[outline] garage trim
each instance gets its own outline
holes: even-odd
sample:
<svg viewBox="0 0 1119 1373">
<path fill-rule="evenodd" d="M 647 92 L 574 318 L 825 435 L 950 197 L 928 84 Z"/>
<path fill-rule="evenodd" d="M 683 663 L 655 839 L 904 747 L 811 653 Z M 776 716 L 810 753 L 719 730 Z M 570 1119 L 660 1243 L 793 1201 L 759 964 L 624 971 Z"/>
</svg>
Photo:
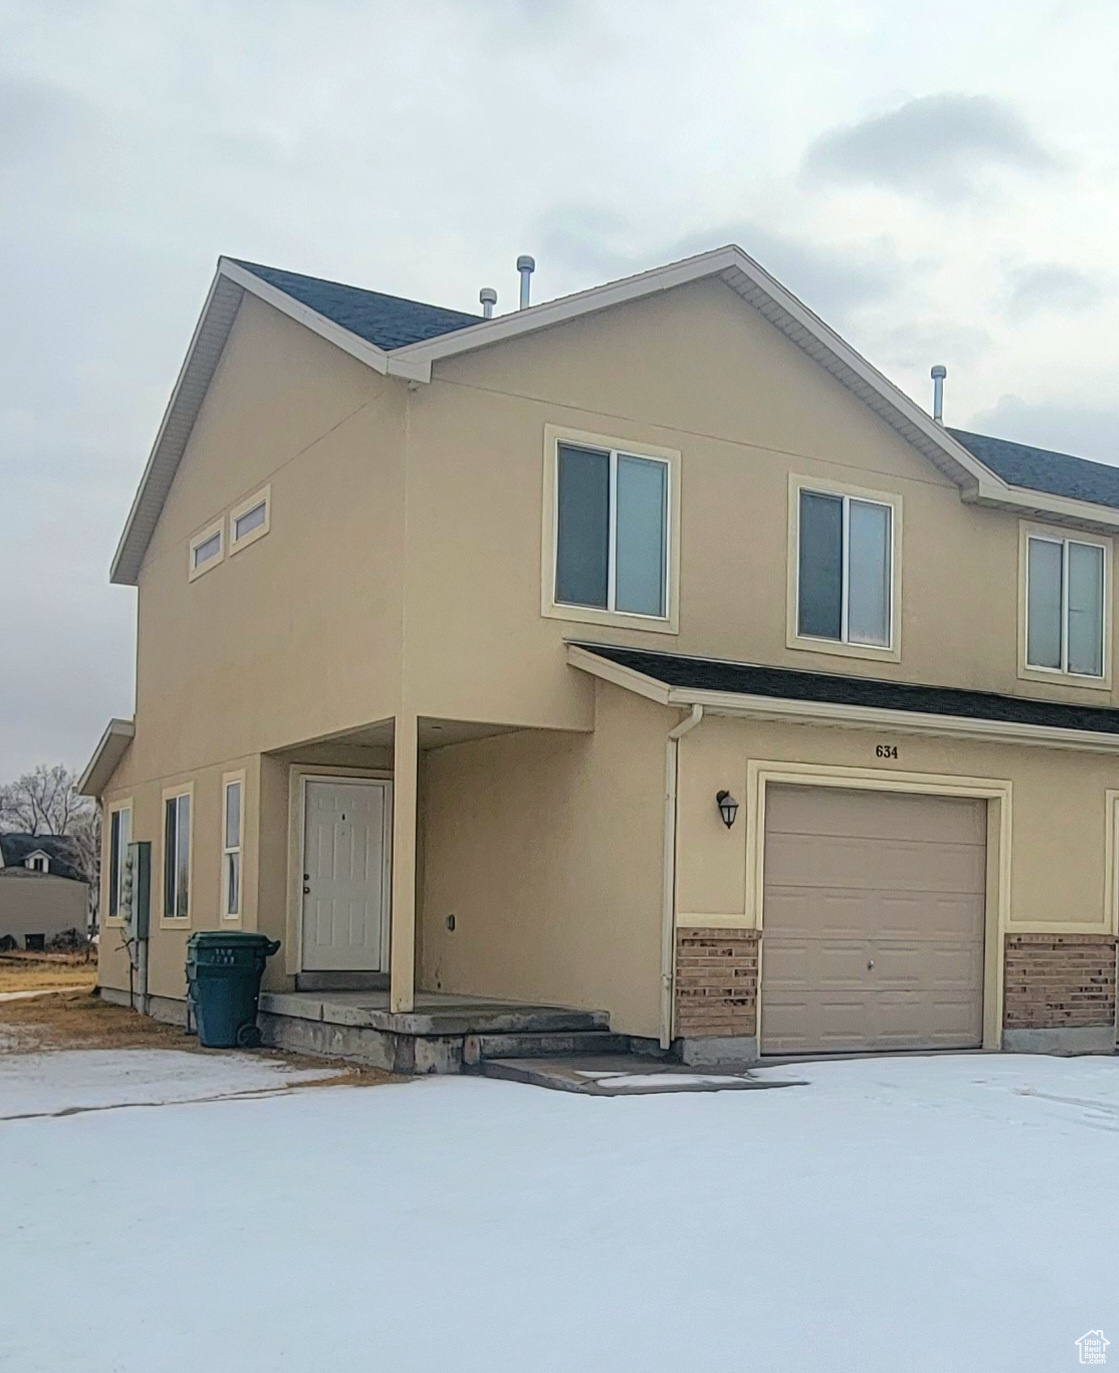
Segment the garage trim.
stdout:
<svg viewBox="0 0 1119 1373">
<path fill-rule="evenodd" d="M 1012 782 L 1005 780 L 905 772 L 888 772 L 856 767 L 759 760 L 752 759 L 747 762 L 746 897 L 745 926 L 764 932 L 765 811 L 767 787 L 772 784 L 896 792 L 987 800 L 987 844 L 983 1008 L 983 1049 L 1001 1048 L 1004 983 L 1003 937 L 1010 922 L 1010 889 Z M 760 1027 L 765 938 L 759 941 L 757 1022 Z"/>
</svg>

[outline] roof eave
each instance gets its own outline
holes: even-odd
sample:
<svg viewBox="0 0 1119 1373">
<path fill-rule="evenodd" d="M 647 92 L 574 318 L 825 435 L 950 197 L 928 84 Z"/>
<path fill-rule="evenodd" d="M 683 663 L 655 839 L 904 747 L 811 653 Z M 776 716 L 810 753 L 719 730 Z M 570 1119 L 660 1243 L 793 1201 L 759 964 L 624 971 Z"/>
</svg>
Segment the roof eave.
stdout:
<svg viewBox="0 0 1119 1373">
<path fill-rule="evenodd" d="M 135 735 L 134 721 L 114 717 L 109 723 L 75 787 L 77 793 L 84 796 L 99 797 L 123 758 Z"/>
<path fill-rule="evenodd" d="M 571 642 L 567 647 L 567 663 L 604 681 L 671 708 L 686 710 L 698 705 L 709 715 L 781 722 L 795 722 L 858 729 L 889 729 L 900 733 L 998 741 L 1085 752 L 1119 754 L 1119 734 L 1057 726 L 784 697 L 674 686 L 600 656 L 591 649 Z"/>
<path fill-rule="evenodd" d="M 1094 532 L 1115 533 L 1119 528 L 1119 509 L 1075 498 L 1060 496 L 1002 482 L 983 480 L 973 493 L 965 493 L 964 499 L 976 504 L 1009 510 L 1021 516 L 1027 516 L 1041 520 L 1056 520 L 1062 524 Z"/>
</svg>

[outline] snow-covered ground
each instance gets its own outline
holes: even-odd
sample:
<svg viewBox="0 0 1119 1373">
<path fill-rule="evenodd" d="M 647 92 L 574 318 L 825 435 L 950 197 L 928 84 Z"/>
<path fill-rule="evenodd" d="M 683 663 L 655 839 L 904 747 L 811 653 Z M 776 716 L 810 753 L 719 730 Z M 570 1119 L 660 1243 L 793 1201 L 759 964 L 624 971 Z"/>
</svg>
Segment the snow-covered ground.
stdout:
<svg viewBox="0 0 1119 1373">
<path fill-rule="evenodd" d="M 2 1064 L 0 1122 L 0 1367 L 18 1373 L 304 1373 L 320 1369 L 412 1373 L 752 1370 L 1052 1372 L 1078 1366 L 1076 1338 L 1102 1328 L 1119 1363 L 1119 1060 L 968 1056 L 843 1062 L 797 1069 L 806 1087 L 602 1099 L 471 1078 L 284 1090 L 286 1070 L 260 1059 L 123 1051 L 22 1057 Z M 162 1100 L 172 1105 L 112 1108 L 112 1103 Z M 57 1115 L 73 1105 L 107 1108 Z"/>
</svg>

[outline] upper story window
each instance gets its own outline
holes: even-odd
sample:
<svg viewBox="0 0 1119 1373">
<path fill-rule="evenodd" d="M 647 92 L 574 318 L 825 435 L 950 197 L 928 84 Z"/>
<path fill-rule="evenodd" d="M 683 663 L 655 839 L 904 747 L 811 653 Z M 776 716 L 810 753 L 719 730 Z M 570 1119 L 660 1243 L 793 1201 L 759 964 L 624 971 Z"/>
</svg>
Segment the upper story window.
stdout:
<svg viewBox="0 0 1119 1373">
<path fill-rule="evenodd" d="M 663 619 L 667 602 L 668 464 L 660 459 L 560 444 L 557 457 L 556 602 Z"/>
<path fill-rule="evenodd" d="M 1102 685 L 1106 674 L 1109 560 L 1107 543 L 1090 539 L 1066 537 L 1054 531 L 1035 529 L 1025 533 L 1025 642 L 1024 667 L 1028 672 L 1094 679 Z"/>
<path fill-rule="evenodd" d="M 266 487 L 234 507 L 230 513 L 230 553 L 236 553 L 249 544 L 264 536 L 270 529 L 270 487 Z"/>
<path fill-rule="evenodd" d="M 44 852 L 38 852 L 29 856 L 24 865 L 30 870 L 43 873 L 49 872 L 49 858 Z"/>
<path fill-rule="evenodd" d="M 223 522 L 219 521 L 191 538 L 188 571 L 188 577 L 191 581 L 222 561 L 224 555 L 223 536 Z"/>
<path fill-rule="evenodd" d="M 632 448 L 548 428 L 550 519 L 546 524 L 544 613 L 564 618 L 625 624 L 639 618 L 650 628 L 674 631 L 676 607 L 674 525 L 678 454 L 637 446 Z"/>
<path fill-rule="evenodd" d="M 898 579 L 897 528 L 900 516 L 899 498 L 823 487 L 795 479 L 791 491 L 790 569 L 793 588 L 789 645 L 871 656 L 898 656 Z"/>
</svg>

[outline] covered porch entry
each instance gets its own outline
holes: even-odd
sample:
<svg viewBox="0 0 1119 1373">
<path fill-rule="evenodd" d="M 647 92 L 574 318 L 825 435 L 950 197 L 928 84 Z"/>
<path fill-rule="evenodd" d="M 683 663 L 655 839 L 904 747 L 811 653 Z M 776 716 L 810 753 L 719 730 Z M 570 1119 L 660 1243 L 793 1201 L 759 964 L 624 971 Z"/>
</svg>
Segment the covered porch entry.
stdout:
<svg viewBox="0 0 1119 1373">
<path fill-rule="evenodd" d="M 518 996 L 502 985 L 497 970 L 479 981 L 477 991 L 424 986 L 420 953 L 425 841 L 423 810 L 425 755 L 435 750 L 516 731 L 507 725 L 398 716 L 331 739 L 315 741 L 271 755 L 262 771 L 262 803 L 283 784 L 287 794 L 287 893 L 282 976 L 271 977 L 261 997 L 261 1022 L 266 1042 L 294 1051 L 345 1057 L 399 1072 L 456 1072 L 494 1057 L 625 1051 L 629 1040 L 610 1033 L 607 1011 Z M 262 895 L 268 885 L 262 851 Z"/>
</svg>

